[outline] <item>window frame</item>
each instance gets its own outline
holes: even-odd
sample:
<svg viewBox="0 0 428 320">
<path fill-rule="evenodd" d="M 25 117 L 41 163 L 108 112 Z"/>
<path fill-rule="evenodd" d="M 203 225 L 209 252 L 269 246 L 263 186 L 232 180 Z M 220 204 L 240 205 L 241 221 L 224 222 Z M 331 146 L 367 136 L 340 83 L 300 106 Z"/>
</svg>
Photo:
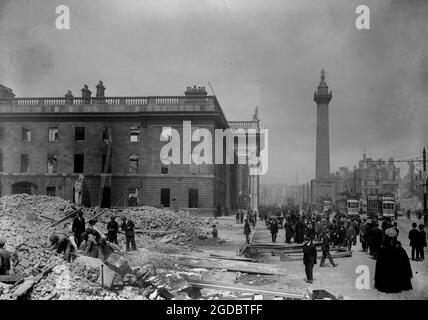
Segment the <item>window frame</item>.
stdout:
<svg viewBox="0 0 428 320">
<path fill-rule="evenodd" d="M 79 174 L 84 173 L 85 165 L 85 155 L 81 153 L 78 153 L 80 154 L 75 153 L 73 159 L 73 173 L 77 173 Z M 82 156 L 83 163 L 82 164 L 82 169 L 81 171 L 83 172 L 76 172 L 76 156 L 79 156 L 77 155 Z"/>
<path fill-rule="evenodd" d="M 51 142 L 58 142 L 59 140 L 59 130 L 58 126 L 53 126 L 48 128 L 48 141 Z M 56 130 L 56 140 L 51 140 L 51 130 Z"/>
<path fill-rule="evenodd" d="M 21 134 L 21 142 L 30 143 L 32 140 L 32 130 L 26 127 L 22 127 Z M 24 136 L 26 139 L 28 136 L 23 134 L 25 133 L 23 132 L 27 132 L 31 133 L 29 135 L 29 140 L 25 139 L 24 140 Z"/>
<path fill-rule="evenodd" d="M 50 174 L 57 174 L 58 172 L 58 156 L 55 154 L 48 154 L 47 157 L 47 173 Z M 55 163 L 54 170 L 55 168 L 54 172 L 49 172 L 49 159 L 50 157 L 54 157 L 55 159 Z"/>
<path fill-rule="evenodd" d="M 189 188 L 188 191 L 188 208 L 199 208 L 199 189 L 197 188 Z M 192 192 L 193 192 L 196 191 L 196 198 L 191 201 L 192 198 L 191 197 Z M 196 204 L 197 205 L 193 205 L 195 204 L 190 202 L 195 202 Z"/>
<path fill-rule="evenodd" d="M 56 187 L 54 186 L 47 186 L 46 189 L 46 195 L 49 196 L 56 196 Z M 52 189 L 51 190 L 53 189 L 54 193 L 53 195 L 48 193 L 48 189 Z"/>
<path fill-rule="evenodd" d="M 139 171 L 140 163 L 140 159 L 139 155 L 135 154 L 136 153 L 131 153 L 128 158 L 128 172 L 131 174 L 136 174 L 140 173 Z M 131 163 L 135 163 L 135 167 L 136 169 L 134 173 L 132 170 L 133 166 L 131 166 Z M 134 160 L 135 158 L 137 160 Z M 133 157 L 134 159 L 132 159 Z"/>
<path fill-rule="evenodd" d="M 130 126 L 130 131 L 129 142 L 132 143 L 139 143 L 141 140 L 141 127 L 139 126 L 132 126 L 131 128 Z M 138 129 L 138 135 L 134 134 L 133 135 L 133 131 L 137 131 Z M 133 137 L 137 137 L 137 140 L 135 141 L 132 140 Z"/>
<path fill-rule="evenodd" d="M 29 173 L 30 171 L 30 155 L 25 153 L 23 153 L 22 155 L 21 153 L 20 160 L 20 173 Z M 25 172 L 23 169 L 23 161 L 24 155 L 27 160 L 27 169 Z"/>
<path fill-rule="evenodd" d="M 75 141 L 76 143 L 80 143 L 85 142 L 86 137 L 85 133 L 86 133 L 85 127 L 83 126 L 76 126 L 75 129 Z M 83 140 L 78 140 L 77 138 L 78 134 L 77 133 L 78 129 L 83 129 Z"/>
</svg>

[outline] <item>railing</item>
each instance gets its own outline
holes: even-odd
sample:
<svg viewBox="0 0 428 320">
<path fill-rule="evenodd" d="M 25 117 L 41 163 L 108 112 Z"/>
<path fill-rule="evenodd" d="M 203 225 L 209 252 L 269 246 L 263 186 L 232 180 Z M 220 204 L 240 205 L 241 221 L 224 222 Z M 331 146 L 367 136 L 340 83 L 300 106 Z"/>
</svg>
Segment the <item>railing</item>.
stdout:
<svg viewBox="0 0 428 320">
<path fill-rule="evenodd" d="M 39 105 L 37 106 L 48 105 L 96 105 L 100 104 L 119 105 L 176 105 L 217 103 L 217 102 L 214 96 L 195 97 L 181 96 L 162 96 L 156 97 L 91 97 L 87 98 L 79 97 L 30 97 L 6 99 L 0 99 L 0 105 L 24 106 Z"/>
<path fill-rule="evenodd" d="M 258 128 L 258 121 L 229 121 L 229 125 L 230 127 L 235 129 L 236 128 L 241 128 L 245 129 L 250 128 Z"/>
<path fill-rule="evenodd" d="M 33 97 L 0 99 L 0 113 L 44 113 L 97 112 L 105 112 L 109 113 L 114 112 L 219 112 L 224 116 L 222 111 L 215 96 L 190 97 L 188 96 L 156 96 L 152 97 L 91 97 L 87 98 L 79 97 Z"/>
</svg>

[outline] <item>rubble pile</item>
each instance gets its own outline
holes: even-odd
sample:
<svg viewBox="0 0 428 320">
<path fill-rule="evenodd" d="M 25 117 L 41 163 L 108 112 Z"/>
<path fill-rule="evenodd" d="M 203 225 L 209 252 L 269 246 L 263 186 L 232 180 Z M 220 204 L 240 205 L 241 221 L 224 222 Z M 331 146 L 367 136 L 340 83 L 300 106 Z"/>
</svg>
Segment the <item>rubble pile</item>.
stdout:
<svg viewBox="0 0 428 320">
<path fill-rule="evenodd" d="M 161 236 L 170 236 L 172 242 L 177 243 L 191 240 L 197 237 L 206 237 L 210 234 L 212 225 L 215 224 L 214 218 L 208 218 L 195 216 L 181 210 L 175 211 L 168 209 L 162 209 L 144 206 L 137 208 L 129 208 L 122 211 L 121 216 L 126 215 L 135 222 L 136 230 L 147 231 L 157 233 Z M 105 214 L 103 219 L 107 222 L 108 220 L 109 214 Z"/>
<path fill-rule="evenodd" d="M 32 215 L 36 218 L 38 218 L 42 215 L 55 219 L 61 218 L 65 214 L 75 210 L 74 204 L 59 197 L 39 195 L 15 194 L 15 195 L 0 197 L 0 208 L 2 209 L 0 215 L 7 214 L 17 215 L 21 217 L 24 215 Z"/>
<path fill-rule="evenodd" d="M 58 197 L 19 194 L 0 198 L 0 235 L 6 239 L 6 249 L 12 252 L 12 273 L 23 277 L 13 287 L 1 283 L 0 292 L 0 300 L 21 297 L 32 299 L 64 299 L 77 300 L 92 299 L 117 300 L 130 299 L 137 300 L 190 299 L 189 294 L 191 288 L 190 281 L 201 280 L 202 275 L 176 263 L 167 255 L 180 252 L 185 246 L 178 247 L 171 244 L 183 244 L 187 241 L 209 238 L 212 224 L 217 224 L 213 218 L 204 218 L 191 215 L 187 212 L 149 207 L 129 208 L 122 211 L 119 217 L 125 215 L 134 221 L 136 228 L 136 234 L 148 247 L 147 235 L 155 235 L 163 238 L 150 244 L 163 254 L 155 254 L 150 249 L 145 256 L 140 248 L 139 255 L 131 256 L 129 262 L 118 254 L 115 261 L 103 263 L 100 259 L 80 256 L 72 263 L 65 263 L 62 255 L 50 250 L 48 238 L 52 232 L 70 234 L 70 219 L 51 228 L 51 224 L 77 209 L 73 204 Z M 103 232 L 107 223 L 116 210 L 109 210 L 99 218 L 102 223 L 96 226 Z M 119 234 L 119 241 L 124 242 L 124 234 Z M 86 220 L 91 215 L 84 210 Z"/>
<path fill-rule="evenodd" d="M 13 253 L 13 269 L 15 274 L 28 276 L 38 274 L 45 267 L 53 263 L 58 264 L 63 261 L 62 256 L 50 251 L 47 236 L 51 232 L 47 229 L 49 224 L 45 222 L 31 219 L 21 218 L 6 215 L 1 217 L 0 222 L 0 235 L 7 239 L 6 248 Z"/>
</svg>

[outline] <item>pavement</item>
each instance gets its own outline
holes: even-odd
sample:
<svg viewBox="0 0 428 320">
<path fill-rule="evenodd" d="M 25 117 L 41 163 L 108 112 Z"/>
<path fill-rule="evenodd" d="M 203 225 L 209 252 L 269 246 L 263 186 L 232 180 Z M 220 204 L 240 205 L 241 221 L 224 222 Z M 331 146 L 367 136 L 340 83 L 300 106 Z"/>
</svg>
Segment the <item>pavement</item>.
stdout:
<svg viewBox="0 0 428 320">
<path fill-rule="evenodd" d="M 374 276 L 376 260 L 372 259 L 368 254 L 362 251 L 361 244 L 358 239 L 357 245 L 352 247 L 352 257 L 344 258 L 336 258 L 334 261 L 340 265 L 334 269 L 326 262 L 327 267 L 320 268 L 319 264 L 321 257 L 321 253 L 318 249 L 318 263 L 314 268 L 314 280 L 313 284 L 307 284 L 304 269 L 303 261 L 287 261 L 281 262 L 279 256 L 273 256 L 270 254 L 265 254 L 261 256 L 260 262 L 280 265 L 286 268 L 287 272 L 287 276 L 277 278 L 275 282 L 270 283 L 269 287 L 273 290 L 278 290 L 303 293 L 308 290 L 321 289 L 325 290 L 336 296 L 342 295 L 344 299 L 367 300 L 415 300 L 428 299 L 428 251 L 425 247 L 425 261 L 421 262 L 411 261 L 413 276 L 412 282 L 413 290 L 392 294 L 388 294 L 380 292 L 373 288 L 374 282 Z M 400 231 L 399 236 L 399 240 L 410 257 L 411 249 L 409 246 L 408 233 L 411 228 L 411 224 L 414 220 L 418 224 L 422 222 L 415 219 L 409 220 L 405 217 L 399 217 L 398 226 Z M 236 225 L 233 217 L 227 223 L 235 224 L 235 228 L 230 230 L 232 232 L 224 231 L 220 236 L 232 242 L 236 243 L 240 237 L 243 244 L 245 237 L 240 229 L 244 225 Z M 269 231 L 265 226 L 263 221 L 258 221 L 257 226 L 258 230 L 257 235 L 258 242 L 271 242 L 271 236 Z M 284 243 L 285 239 L 284 229 L 280 229 L 277 238 L 277 243 Z M 362 281 L 362 271 L 366 277 L 366 283 Z M 221 249 L 227 250 L 227 245 Z M 232 250 L 237 250 L 235 245 Z M 222 223 L 227 222 L 223 219 Z"/>
</svg>

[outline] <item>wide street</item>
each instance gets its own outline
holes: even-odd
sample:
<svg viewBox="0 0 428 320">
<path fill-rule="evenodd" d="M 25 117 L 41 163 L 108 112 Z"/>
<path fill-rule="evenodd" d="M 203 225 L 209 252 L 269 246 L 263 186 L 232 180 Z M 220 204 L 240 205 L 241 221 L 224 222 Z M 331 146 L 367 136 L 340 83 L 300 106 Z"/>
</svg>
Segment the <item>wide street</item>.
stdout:
<svg viewBox="0 0 428 320">
<path fill-rule="evenodd" d="M 310 285 L 305 282 L 305 277 L 304 266 L 302 260 L 280 262 L 280 257 L 269 254 L 263 254 L 258 261 L 265 263 L 269 263 L 282 266 L 286 268 L 287 274 L 286 278 L 279 278 L 269 284 L 270 290 L 280 290 L 290 292 L 304 292 L 308 289 L 323 289 L 337 296 L 341 295 L 346 299 L 360 299 L 364 300 L 379 299 L 428 299 L 428 263 L 426 258 L 424 262 L 419 262 L 411 261 L 413 276 L 412 282 L 413 290 L 394 294 L 386 294 L 373 289 L 374 281 L 375 265 L 376 261 L 370 257 L 367 253 L 362 252 L 361 243 L 357 239 L 357 245 L 352 248 L 352 257 L 342 258 L 336 258 L 334 261 L 340 265 L 334 269 L 327 262 L 324 268 L 319 267 L 321 256 L 320 250 L 318 248 L 318 263 L 314 268 L 314 283 Z M 220 237 L 231 241 L 238 242 L 240 238 L 244 242 L 245 236 L 238 226 L 242 226 L 243 231 L 243 225 L 236 225 L 233 217 L 223 217 L 218 220 L 221 224 L 228 223 L 235 224 L 234 228 L 230 230 L 221 232 Z M 399 217 L 398 224 L 400 232 L 399 239 L 410 258 L 411 250 L 409 246 L 408 233 L 411 228 L 411 222 L 422 223 L 416 219 L 409 220 L 405 217 Z M 357 289 L 356 282 L 358 277 L 361 273 L 357 273 L 359 267 L 368 270 L 369 289 Z M 264 222 L 258 220 L 257 227 L 257 237 L 260 242 L 270 242 L 271 238 L 269 230 L 264 226 Z M 285 240 L 284 229 L 279 229 L 277 243 L 283 243 Z M 428 252 L 427 248 L 425 248 L 425 257 Z M 227 250 L 225 245 L 222 249 Z M 367 266 L 367 269 L 360 266 Z M 216 248 L 217 252 L 221 248 Z"/>
</svg>

